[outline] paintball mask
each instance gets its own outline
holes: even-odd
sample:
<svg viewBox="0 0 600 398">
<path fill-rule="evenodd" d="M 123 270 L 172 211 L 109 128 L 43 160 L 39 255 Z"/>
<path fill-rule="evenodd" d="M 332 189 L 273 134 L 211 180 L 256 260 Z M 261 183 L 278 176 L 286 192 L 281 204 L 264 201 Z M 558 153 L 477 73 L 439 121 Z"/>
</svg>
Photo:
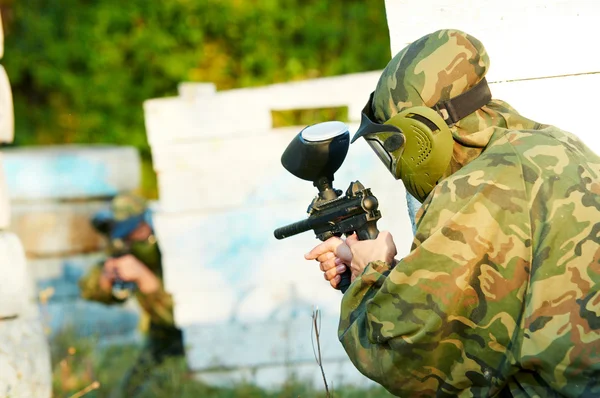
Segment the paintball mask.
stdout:
<svg viewBox="0 0 600 398">
<path fill-rule="evenodd" d="M 455 123 L 488 103 L 492 96 L 485 78 L 469 90 L 449 100 L 438 102 L 434 107 L 418 106 L 410 107 L 393 116 L 383 124 L 377 123 L 372 108 L 374 92 L 370 97 L 362 112 L 360 125 L 351 142 L 363 137 L 394 177 L 402 180 L 407 191 L 421 202 L 423 202 L 447 170 L 451 160 L 454 141 L 450 129 Z"/>
</svg>

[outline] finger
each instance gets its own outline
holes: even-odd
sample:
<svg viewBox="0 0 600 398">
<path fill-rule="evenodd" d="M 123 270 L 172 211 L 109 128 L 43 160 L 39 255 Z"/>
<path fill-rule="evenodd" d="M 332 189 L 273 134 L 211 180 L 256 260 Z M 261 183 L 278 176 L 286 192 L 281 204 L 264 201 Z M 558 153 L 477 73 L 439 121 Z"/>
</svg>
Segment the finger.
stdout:
<svg viewBox="0 0 600 398">
<path fill-rule="evenodd" d="M 336 248 L 344 242 L 338 237 L 333 237 L 320 244 L 314 248 L 309 252 L 305 254 L 305 259 L 310 260 L 317 259 L 319 256 L 328 252 L 335 252 Z"/>
<path fill-rule="evenodd" d="M 338 288 L 337 287 L 341 281 L 341 277 L 342 276 L 338 275 L 330 281 L 330 285 L 334 288 Z"/>
<path fill-rule="evenodd" d="M 335 256 L 334 258 L 331 259 L 320 263 L 320 267 L 321 271 L 327 271 L 341 264 Z"/>
<path fill-rule="evenodd" d="M 345 262 L 349 263 L 352 259 L 352 253 L 349 246 L 346 244 L 342 244 L 338 246 L 337 247 L 334 252 L 336 256 L 336 257 L 340 258 L 343 262 Z"/>
<path fill-rule="evenodd" d="M 102 271 L 102 273 L 104 276 L 105 277 L 109 279 L 109 280 L 113 280 L 115 276 L 115 273 L 113 269 L 105 268 Z"/>
<path fill-rule="evenodd" d="M 112 272 L 115 266 L 115 262 L 114 259 L 107 259 L 104 264 L 103 269 L 108 272 Z"/>
<path fill-rule="evenodd" d="M 397 250 L 393 237 L 389 232 L 385 231 L 385 233 L 384 238 L 387 245 L 391 248 L 392 254 L 395 257 L 397 254 Z"/>
<path fill-rule="evenodd" d="M 357 242 L 359 241 L 356 233 L 354 233 L 346 238 L 346 244 L 351 247 L 353 245 Z"/>
<path fill-rule="evenodd" d="M 114 273 L 117 274 L 119 273 L 122 267 L 121 263 L 118 261 L 113 261 L 109 269 Z"/>
<path fill-rule="evenodd" d="M 329 251 L 317 257 L 317 261 L 322 263 L 333 258 L 335 258 L 335 254 L 333 252 Z"/>
<path fill-rule="evenodd" d="M 343 274 L 346 270 L 346 266 L 344 265 L 340 265 L 327 271 L 324 274 L 326 280 L 331 280 L 335 278 L 337 276 Z"/>
</svg>

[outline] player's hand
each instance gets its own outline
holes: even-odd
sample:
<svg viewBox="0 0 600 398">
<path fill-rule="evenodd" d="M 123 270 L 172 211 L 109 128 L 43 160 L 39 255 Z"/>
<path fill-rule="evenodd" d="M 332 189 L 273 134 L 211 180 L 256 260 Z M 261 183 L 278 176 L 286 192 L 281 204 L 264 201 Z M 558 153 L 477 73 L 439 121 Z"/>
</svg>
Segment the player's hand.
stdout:
<svg viewBox="0 0 600 398">
<path fill-rule="evenodd" d="M 391 265 L 394 263 L 394 259 L 397 254 L 396 247 L 391 234 L 387 231 L 381 231 L 376 239 L 359 241 L 355 233 L 345 240 L 345 245 L 350 251 L 352 279 L 353 282 L 356 277 L 360 276 L 369 263 L 375 261 L 383 261 Z"/>
<path fill-rule="evenodd" d="M 104 273 L 108 279 L 112 282 L 117 278 L 126 282 L 133 282 L 137 285 L 141 292 L 146 294 L 154 292 L 160 288 L 160 281 L 142 262 L 132 255 L 126 255 L 121 257 L 108 259 L 104 265 Z"/>
<path fill-rule="evenodd" d="M 352 263 L 352 254 L 349 248 L 341 238 L 333 237 L 318 245 L 305 255 L 305 259 L 310 260 L 317 260 L 320 264 L 320 268 L 324 273 L 324 278 L 328 281 L 333 288 L 338 288 L 337 287 L 341 280 L 341 275 L 345 272 L 347 267 Z"/>
</svg>

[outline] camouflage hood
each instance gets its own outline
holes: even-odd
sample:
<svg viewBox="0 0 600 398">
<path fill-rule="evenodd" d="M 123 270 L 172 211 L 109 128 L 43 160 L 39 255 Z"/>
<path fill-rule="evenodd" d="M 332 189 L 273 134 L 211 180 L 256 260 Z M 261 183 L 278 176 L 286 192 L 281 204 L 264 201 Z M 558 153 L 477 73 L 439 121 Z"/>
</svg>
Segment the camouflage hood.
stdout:
<svg viewBox="0 0 600 398">
<path fill-rule="evenodd" d="M 453 98 L 473 87 L 483 79 L 489 69 L 490 61 L 487 53 L 481 42 L 472 36 L 457 30 L 446 29 L 437 31 L 420 38 L 403 49 L 388 63 L 381 76 L 376 88 L 372 105 L 373 113 L 381 124 L 408 107 L 425 105 L 431 107 L 440 101 Z M 500 129 L 536 129 L 537 123 L 523 117 L 504 101 L 492 99 L 487 105 L 456 123 L 451 130 L 455 142 L 453 156 L 448 174 L 452 174 L 479 155 L 489 142 L 492 135 Z"/>
</svg>

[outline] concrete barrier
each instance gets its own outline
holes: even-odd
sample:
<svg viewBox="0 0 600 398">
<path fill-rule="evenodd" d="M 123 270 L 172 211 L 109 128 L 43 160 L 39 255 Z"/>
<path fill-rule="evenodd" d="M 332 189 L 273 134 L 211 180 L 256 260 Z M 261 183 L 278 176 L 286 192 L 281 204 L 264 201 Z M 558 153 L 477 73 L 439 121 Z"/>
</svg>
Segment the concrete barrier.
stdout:
<svg viewBox="0 0 600 398">
<path fill-rule="evenodd" d="M 310 350 L 310 312 L 314 305 L 323 310 L 324 322 L 329 326 L 321 338 L 327 347 L 324 357 L 325 366 L 338 369 L 353 369 L 337 340 L 335 328 L 339 314 L 340 293 L 331 289 L 314 262 L 305 261 L 302 254 L 318 243 L 311 232 L 278 242 L 273 235 L 274 228 L 306 218 L 306 208 L 317 192 L 311 182 L 297 179 L 280 166 L 280 155 L 301 127 L 271 128 L 270 111 L 286 109 L 330 107 L 347 107 L 355 122 L 360 116 L 360 112 L 380 73 L 361 74 L 216 93 L 208 86 L 187 84 L 180 88 L 180 97 L 150 100 L 145 103 L 146 124 L 159 184 L 160 198 L 154 220 L 163 255 L 166 288 L 174 295 L 176 320 L 183 329 L 189 364 L 201 379 L 217 383 L 251 375 L 251 380 L 265 386 L 283 383 L 288 371 L 303 372 L 317 382 L 319 371 Z M 383 218 L 379 224 L 380 229 L 392 230 L 399 242 L 399 251 L 407 254 L 412 240 L 412 232 L 407 213 L 404 188 L 389 175 L 365 143 L 359 142 L 351 147 L 346 161 L 335 177 L 334 187 L 344 190 L 357 178 L 379 198 Z M 252 109 L 234 117 L 223 117 L 223 109 L 211 111 L 225 98 L 229 109 Z M 357 372 L 345 372 L 344 383 L 369 383 Z M 248 354 L 233 354 L 239 346 L 254 347 Z M 298 333 L 284 334 L 288 327 L 296 328 Z M 227 372 L 216 371 L 215 367 L 227 368 Z M 335 383 L 340 383 L 340 374 L 336 373 Z"/>
<path fill-rule="evenodd" d="M 89 269 L 105 259 L 105 255 L 99 251 L 91 254 L 83 254 L 68 256 L 37 258 L 28 260 L 28 270 L 33 279 L 34 291 L 47 297 L 40 304 L 41 311 L 45 327 L 51 336 L 68 329 L 80 337 L 97 337 L 101 340 L 118 339 L 129 341 L 137 341 L 139 337 L 137 328 L 140 318 L 140 310 L 135 302 L 129 301 L 122 305 L 107 306 L 99 303 L 82 300 L 80 297 L 79 280 Z"/>
<path fill-rule="evenodd" d="M 6 318 L 23 316 L 32 297 L 31 288 L 32 286 L 28 284 L 28 279 L 25 256 L 20 242 L 16 235 L 8 232 L 0 232 L 0 269 L 6 270 L 0 280 L 0 313 L 0 318 Z"/>
<path fill-rule="evenodd" d="M 230 159 L 237 159 L 228 166 L 202 169 L 200 165 L 180 170 L 164 166 L 169 172 L 164 174 L 158 169 L 159 181 L 172 173 L 181 177 L 178 185 L 173 184 L 171 191 L 161 191 L 160 207 L 154 218 L 165 265 L 164 275 L 167 289 L 173 293 L 177 302 L 176 317 L 180 324 L 228 320 L 238 300 L 252 302 L 254 296 L 272 297 L 272 301 L 260 299 L 249 313 L 243 313 L 245 319 L 260 319 L 275 309 L 282 296 L 272 292 L 274 285 L 295 284 L 302 297 L 313 300 L 314 304 L 336 312 L 340 294 L 327 288 L 327 284 L 312 263 L 304 260 L 302 254 L 318 242 L 311 231 L 279 242 L 273 238 L 275 228 L 306 218 L 305 210 L 317 192 L 311 182 L 297 179 L 278 164 L 281 154 L 298 129 L 274 129 L 270 134 L 277 138 L 276 145 L 266 143 L 267 150 L 256 153 L 248 150 L 249 145 L 240 145 L 228 139 L 221 142 L 221 151 Z M 334 186 L 344 190 L 358 177 L 378 197 L 383 218 L 379 223 L 380 229 L 393 231 L 398 240 L 400 253 L 408 253 L 412 239 L 412 231 L 408 220 L 403 185 L 384 172 L 384 168 L 365 143 L 360 142 L 352 146 L 346 161 L 335 177 Z M 201 159 L 211 165 L 219 164 L 221 153 L 208 151 Z M 194 302 L 220 302 L 217 308 L 199 311 Z M 170 158 L 182 163 L 194 157 L 194 151 L 187 153 L 180 152 Z M 238 178 L 235 166 L 248 178 Z M 205 181 L 210 178 L 214 183 L 206 185 Z M 245 296 L 247 289 L 252 289 L 250 296 Z M 234 178 L 238 183 L 225 183 Z M 286 258 L 285 265 L 281 264 L 281 257 Z M 203 141 L 192 145 L 202 146 Z M 199 300 L 191 299 L 196 294 Z"/>
<path fill-rule="evenodd" d="M 10 200 L 9 201 L 8 187 L 6 181 L 6 175 L 4 171 L 4 166 L 3 155 L 4 154 L 0 153 L 0 230 L 4 230 L 8 228 L 10 224 L 11 213 Z"/>
<path fill-rule="evenodd" d="M 8 232 L 0 232 L 0 268 L 3 276 L 0 280 L 0 397 L 51 397 L 51 376 L 49 348 L 44 331 L 40 312 L 35 304 L 34 291 L 27 268 L 23 249 L 16 235 Z"/>
<path fill-rule="evenodd" d="M 357 74 L 325 78 L 246 89 L 240 89 L 218 92 L 204 84 L 186 84 L 178 97 L 154 99 L 147 100 L 144 104 L 146 129 L 148 141 L 153 148 L 157 148 L 166 143 L 182 142 L 187 143 L 205 139 L 215 139 L 238 138 L 264 134 L 272 129 L 271 111 L 293 109 L 347 106 L 352 119 L 356 121 L 360 120 L 360 112 L 379 77 L 379 72 L 367 72 Z M 231 114 L 231 109 L 235 110 L 235 118 Z M 323 86 L 329 91 L 324 92 Z"/>
<path fill-rule="evenodd" d="M 577 135 L 593 150 L 600 155 L 600 137 L 594 132 L 594 128 L 590 128 L 590 121 L 595 113 L 594 99 L 596 90 L 600 88 L 600 66 L 597 73 L 590 73 L 552 78 L 496 83 L 489 85 L 494 97 L 502 99 L 508 102 L 522 114 L 538 122 L 553 125 Z"/>
<path fill-rule="evenodd" d="M 18 318 L 10 320 L 0 321 L 0 397 L 5 398 L 19 397 L 28 398 L 48 398 L 52 396 L 51 384 L 52 386 L 50 356 L 48 346 L 41 322 L 38 318 Z"/>
<path fill-rule="evenodd" d="M 4 166 L 4 156 L 0 152 L 0 276 L 0 339 L 0 398 L 16 397 L 31 398 L 51 398 L 52 392 L 50 353 L 40 314 L 35 302 L 33 281 L 28 272 L 24 250 L 18 236 L 6 230 L 10 227 L 10 216 L 8 175 Z M 14 137 L 14 121 L 12 95 L 8 77 L 2 65 L 0 65 L 0 143 L 11 143 Z M 0 59 L 4 54 L 4 36 L 0 17 Z"/>
<path fill-rule="evenodd" d="M 600 15 L 600 9 L 596 2 L 585 0 L 531 0 L 524 2 L 518 0 L 486 1 L 465 0 L 450 2 L 446 0 L 385 0 L 392 52 L 393 56 L 407 44 L 429 33 L 446 28 L 460 29 L 474 36 L 483 43 L 491 59 L 488 81 L 502 81 L 595 72 L 600 71 L 600 53 L 590 50 L 589 42 Z"/>
<path fill-rule="evenodd" d="M 76 145 L 17 148 L 9 148 L 4 151 L 5 167 L 10 197 L 13 201 L 52 200 L 103 198 L 113 196 L 120 192 L 137 189 L 140 181 L 140 158 L 135 148 L 104 145 L 84 146 Z"/>
<path fill-rule="evenodd" d="M 95 200 L 80 202 L 15 202 L 12 208 L 12 221 L 11 230 L 21 237 L 27 255 L 31 258 L 68 255 L 74 253 L 86 253 L 102 250 L 105 246 L 105 242 L 99 234 L 91 226 L 90 220 L 94 213 L 101 209 L 106 207 L 106 201 Z"/>
<path fill-rule="evenodd" d="M 409 43 L 424 35 L 443 28 L 461 29 L 482 41 L 490 57 L 490 69 L 487 75 L 493 97 L 507 101 L 525 116 L 542 123 L 551 124 L 577 135 L 596 152 L 600 154 L 600 140 L 589 126 L 590 115 L 595 115 L 595 96 L 600 83 L 600 53 L 589 49 L 589 38 L 600 16 L 600 8 L 596 3 L 585 0 L 566 1 L 560 0 L 533 0 L 526 3 L 517 0 L 476 2 L 467 0 L 450 3 L 444 0 L 421 1 L 417 0 L 385 0 L 393 56 Z"/>
<path fill-rule="evenodd" d="M 108 202 L 115 194 L 136 189 L 140 182 L 140 167 L 139 156 L 135 148 L 103 145 L 95 146 L 63 146 L 16 148 L 7 149 L 4 153 L 4 167 L 6 171 L 6 184 L 11 197 L 12 222 L 9 229 L 20 238 L 28 259 L 28 270 L 33 286 L 33 291 L 41 310 L 43 324 L 50 336 L 69 329 L 78 337 L 98 336 L 101 343 L 111 340 L 137 341 L 140 337 L 138 327 L 140 309 L 134 302 L 121 306 L 110 306 L 81 300 L 78 281 L 90 268 L 105 258 L 104 250 L 105 240 L 91 228 L 90 219 L 95 212 L 108 206 Z"/>
</svg>

